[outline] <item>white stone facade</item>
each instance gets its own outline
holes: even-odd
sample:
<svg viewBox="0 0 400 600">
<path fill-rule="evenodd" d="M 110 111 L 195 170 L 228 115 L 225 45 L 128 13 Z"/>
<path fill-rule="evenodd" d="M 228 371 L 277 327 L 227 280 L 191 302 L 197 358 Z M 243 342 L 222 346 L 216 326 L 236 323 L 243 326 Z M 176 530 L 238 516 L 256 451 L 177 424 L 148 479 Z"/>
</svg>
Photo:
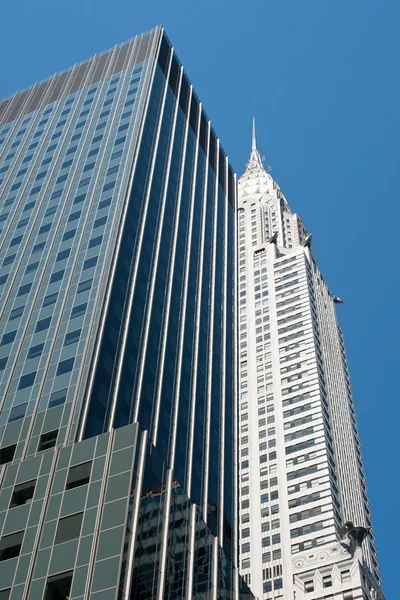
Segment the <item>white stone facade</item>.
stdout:
<svg viewBox="0 0 400 600">
<path fill-rule="evenodd" d="M 335 304 L 341 301 L 331 294 L 313 257 L 311 239 L 298 215 L 292 213 L 279 187 L 263 167 L 253 130 L 252 152 L 246 171 L 239 180 L 238 211 L 239 439 L 240 491 L 240 561 L 242 574 L 257 598 L 281 600 L 381 600 L 380 578 L 373 532 L 363 542 L 363 557 L 351 554 L 339 543 L 338 528 L 347 520 L 366 527 L 371 524 L 371 519 L 343 338 L 336 319 Z"/>
</svg>

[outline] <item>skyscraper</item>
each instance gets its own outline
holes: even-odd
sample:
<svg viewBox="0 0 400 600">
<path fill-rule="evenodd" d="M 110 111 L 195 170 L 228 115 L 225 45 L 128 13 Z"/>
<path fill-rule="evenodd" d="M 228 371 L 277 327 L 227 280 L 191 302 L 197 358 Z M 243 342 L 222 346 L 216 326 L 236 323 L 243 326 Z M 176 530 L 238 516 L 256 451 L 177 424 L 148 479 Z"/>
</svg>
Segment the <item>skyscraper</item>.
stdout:
<svg viewBox="0 0 400 600">
<path fill-rule="evenodd" d="M 374 535 L 370 531 L 360 548 L 361 539 L 369 532 L 357 528 L 371 526 L 371 517 L 343 337 L 337 321 L 335 306 L 342 301 L 331 293 L 315 260 L 311 246 L 311 238 L 299 216 L 293 213 L 278 185 L 264 168 L 256 143 L 255 129 L 253 124 L 252 152 L 246 171 L 238 182 L 238 236 L 239 268 L 238 302 L 239 318 L 240 534 L 241 571 L 255 596 L 261 599 L 308 600 L 379 600 L 383 599 Z"/>
<path fill-rule="evenodd" d="M 131 598 L 247 598 L 249 590 L 239 582 L 237 569 L 236 522 L 235 302 L 235 232 L 236 180 L 225 154 L 162 28 L 157 28 L 17 93 L 0 103 L 0 402 L 0 599 Z"/>
</svg>

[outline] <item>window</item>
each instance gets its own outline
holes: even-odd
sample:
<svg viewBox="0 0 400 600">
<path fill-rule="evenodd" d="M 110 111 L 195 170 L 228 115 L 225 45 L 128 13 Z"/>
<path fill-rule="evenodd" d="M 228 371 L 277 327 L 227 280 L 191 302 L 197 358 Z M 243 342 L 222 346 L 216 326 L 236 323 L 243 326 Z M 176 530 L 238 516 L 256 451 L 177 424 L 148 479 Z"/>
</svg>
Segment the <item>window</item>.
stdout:
<svg viewBox="0 0 400 600">
<path fill-rule="evenodd" d="M 101 244 L 103 236 L 98 236 L 94 238 L 93 238 L 89 241 L 88 248 L 89 249 L 90 249 L 97 246 Z"/>
<path fill-rule="evenodd" d="M 58 296 L 58 292 L 52 294 L 46 295 L 43 301 L 42 307 L 50 306 L 56 302 Z"/>
<path fill-rule="evenodd" d="M 69 257 L 71 249 L 69 247 L 68 249 L 61 251 L 57 254 L 56 261 L 57 262 L 67 259 Z"/>
<path fill-rule="evenodd" d="M 281 577 L 280 579 L 278 579 L 274 580 L 274 589 L 282 589 L 283 587 L 283 581 Z"/>
<path fill-rule="evenodd" d="M 55 539 L 55 544 L 62 543 L 74 539 L 78 538 L 80 534 L 83 516 L 83 512 L 65 517 L 59 520 L 57 531 Z"/>
<path fill-rule="evenodd" d="M 324 588 L 331 587 L 332 585 L 332 579 L 331 575 L 326 575 L 328 576 L 323 576 L 323 586 Z"/>
<path fill-rule="evenodd" d="M 31 289 L 32 285 L 32 283 L 28 283 L 20 287 L 17 294 L 17 297 L 20 297 L 24 295 L 28 294 Z"/>
<path fill-rule="evenodd" d="M 74 358 L 70 358 L 60 362 L 57 369 L 56 376 L 64 374 L 69 372 L 72 371 L 74 363 Z"/>
<path fill-rule="evenodd" d="M 45 597 L 45 600 L 65 600 L 70 597 L 71 585 L 72 585 L 73 571 L 56 575 L 50 577 L 47 581 Z"/>
<path fill-rule="evenodd" d="M 11 499 L 9 508 L 13 508 L 15 507 L 24 505 L 30 502 L 33 497 L 36 483 L 35 479 L 30 481 L 26 482 L 15 486 Z"/>
<path fill-rule="evenodd" d="M 242 545 L 242 553 L 250 552 L 250 543 L 248 542 L 243 544 Z"/>
<path fill-rule="evenodd" d="M 38 268 L 39 264 L 39 262 L 34 262 L 36 263 L 32 263 L 26 267 L 25 274 L 29 274 L 27 273 L 33 272 Z"/>
<path fill-rule="evenodd" d="M 86 270 L 95 266 L 97 262 L 98 256 L 85 260 L 83 264 L 82 271 Z"/>
<path fill-rule="evenodd" d="M 4 370 L 6 367 L 8 361 L 8 357 L 4 357 L 0 359 L 0 372 Z"/>
<path fill-rule="evenodd" d="M 40 242 L 33 247 L 31 255 L 32 254 L 39 252 L 44 249 L 45 245 L 45 242 Z"/>
<path fill-rule="evenodd" d="M 62 240 L 63 241 L 67 241 L 65 240 L 71 239 L 75 236 L 76 232 L 76 229 L 74 229 L 69 231 L 68 231 L 64 233 Z"/>
<path fill-rule="evenodd" d="M 21 235 L 12 239 L 9 246 L 10 247 L 17 245 L 22 241 L 23 235 Z"/>
<path fill-rule="evenodd" d="M 22 376 L 19 383 L 17 390 L 25 389 L 32 386 L 34 383 L 36 376 L 36 371 L 35 371 Z"/>
<path fill-rule="evenodd" d="M 0 561 L 4 561 L 19 556 L 22 544 L 23 536 L 24 532 L 22 531 L 1 538 L 0 543 Z"/>
<path fill-rule="evenodd" d="M 50 326 L 51 321 L 51 317 L 47 317 L 47 318 L 39 320 L 37 324 L 35 329 L 35 333 L 38 332 L 43 331 L 49 328 Z"/>
<path fill-rule="evenodd" d="M 78 195 L 75 199 L 74 198 L 73 205 L 74 205 L 78 204 L 84 201 L 86 197 L 86 193 Z"/>
<path fill-rule="evenodd" d="M 60 281 L 63 277 L 65 270 L 61 270 L 56 272 L 51 275 L 49 283 L 52 283 Z"/>
<path fill-rule="evenodd" d="M 350 571 L 348 570 L 341 572 L 341 582 L 343 583 L 351 581 L 351 578 Z"/>
<path fill-rule="evenodd" d="M 77 306 L 72 309 L 71 315 L 71 319 L 73 319 L 83 315 L 85 312 L 87 307 L 87 303 L 83 303 L 83 304 Z"/>
<path fill-rule="evenodd" d="M 64 340 L 64 346 L 67 346 L 72 344 L 78 342 L 80 337 L 81 332 L 81 328 L 72 332 L 67 333 Z"/>
<path fill-rule="evenodd" d="M 314 584 L 312 580 L 304 582 L 304 589 L 306 593 L 309 593 L 314 591 Z"/>
<path fill-rule="evenodd" d="M 92 460 L 84 463 L 71 467 L 68 474 L 66 485 L 66 490 L 73 489 L 89 483 L 90 475 L 91 474 Z"/>
<path fill-rule="evenodd" d="M 27 406 L 27 402 L 23 404 L 19 405 L 11 408 L 10 415 L 8 421 L 9 422 L 17 421 L 18 420 L 22 419 L 25 415 L 26 410 Z"/>
<path fill-rule="evenodd" d="M 2 266 L 6 266 L 13 263 L 14 259 L 15 261 L 16 254 L 12 254 L 14 255 L 7 256 L 3 261 Z"/>
<path fill-rule="evenodd" d="M 47 209 L 44 216 L 47 217 L 53 214 L 57 211 L 57 206 L 54 206 Z"/>
<path fill-rule="evenodd" d="M 47 450 L 55 446 L 57 439 L 58 434 L 58 430 L 53 430 L 55 431 L 48 432 L 41 435 L 38 447 L 38 452 Z"/>
<path fill-rule="evenodd" d="M 81 293 L 90 289 L 92 285 L 93 279 L 89 279 L 84 281 L 79 284 L 77 290 L 77 294 Z"/>
<path fill-rule="evenodd" d="M 81 215 L 81 211 L 77 211 L 75 212 L 70 214 L 69 219 L 68 217 L 68 222 L 71 222 L 76 220 L 79 219 L 80 215 Z"/>
<path fill-rule="evenodd" d="M 42 343 L 31 347 L 28 352 L 27 357 L 27 359 L 31 359 L 39 357 L 42 354 L 44 346 L 44 343 Z"/>
<path fill-rule="evenodd" d="M 0 600 L 9 600 L 10 595 L 11 591 L 11 588 L 6 589 L 0 590 Z"/>
<path fill-rule="evenodd" d="M 65 402 L 67 393 L 67 388 L 61 390 L 59 390 L 52 393 L 49 400 L 48 408 L 50 408 L 61 405 Z"/>
<path fill-rule="evenodd" d="M 0 465 L 12 462 L 15 452 L 16 448 L 16 444 L 13 444 L 13 445 L 5 447 L 0 449 Z"/>
<path fill-rule="evenodd" d="M 263 593 L 267 593 L 272 591 L 272 582 L 270 581 L 268 581 L 263 583 Z"/>
<path fill-rule="evenodd" d="M 109 206 L 111 202 L 111 197 L 100 202 L 99 205 L 98 210 L 100 210 L 104 208 Z"/>
<path fill-rule="evenodd" d="M 21 306 L 12 310 L 10 314 L 9 320 L 13 320 L 17 318 L 21 317 L 24 311 L 25 306 Z"/>
</svg>

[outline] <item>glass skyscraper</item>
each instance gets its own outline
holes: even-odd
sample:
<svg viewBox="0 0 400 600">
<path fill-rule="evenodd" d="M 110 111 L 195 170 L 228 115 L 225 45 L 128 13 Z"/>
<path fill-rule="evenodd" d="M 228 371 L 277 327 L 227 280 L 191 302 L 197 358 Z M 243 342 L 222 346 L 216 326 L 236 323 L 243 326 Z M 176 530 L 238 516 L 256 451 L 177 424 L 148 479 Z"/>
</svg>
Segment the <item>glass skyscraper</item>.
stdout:
<svg viewBox="0 0 400 600">
<path fill-rule="evenodd" d="M 0 103 L 0 600 L 96 598 L 103 600 L 122 598 L 242 598 L 251 596 L 237 574 L 236 518 L 235 303 L 235 177 L 208 119 L 161 27 L 40 82 Z"/>
</svg>

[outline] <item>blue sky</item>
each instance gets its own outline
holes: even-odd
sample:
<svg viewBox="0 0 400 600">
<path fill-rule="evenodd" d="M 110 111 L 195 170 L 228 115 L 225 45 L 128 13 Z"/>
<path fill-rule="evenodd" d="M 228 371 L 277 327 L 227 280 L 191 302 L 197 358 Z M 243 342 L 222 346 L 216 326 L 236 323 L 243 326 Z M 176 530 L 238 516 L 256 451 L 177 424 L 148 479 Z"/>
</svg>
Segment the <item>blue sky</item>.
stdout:
<svg viewBox="0 0 400 600">
<path fill-rule="evenodd" d="M 2 5 L 0 98 L 158 24 L 163 24 L 235 168 L 240 175 L 250 152 L 251 116 L 256 115 L 259 146 L 294 211 L 299 212 L 313 235 L 314 251 L 333 293 L 345 300 L 338 310 L 347 345 L 385 592 L 388 600 L 397 598 L 397 549 L 391 529 L 398 519 L 400 491 L 398 457 L 399 394 L 395 380 L 400 354 L 397 346 L 400 334 L 398 311 L 399 283 L 395 261 L 399 239 L 399 199 L 400 91 L 399 74 L 400 38 L 398 34 L 400 4 L 394 0 L 255 0 L 251 2 L 218 0 L 194 3 L 178 0 L 143 2 L 120 0 L 71 0 L 61 3 L 48 0 L 20 1 Z"/>
</svg>

